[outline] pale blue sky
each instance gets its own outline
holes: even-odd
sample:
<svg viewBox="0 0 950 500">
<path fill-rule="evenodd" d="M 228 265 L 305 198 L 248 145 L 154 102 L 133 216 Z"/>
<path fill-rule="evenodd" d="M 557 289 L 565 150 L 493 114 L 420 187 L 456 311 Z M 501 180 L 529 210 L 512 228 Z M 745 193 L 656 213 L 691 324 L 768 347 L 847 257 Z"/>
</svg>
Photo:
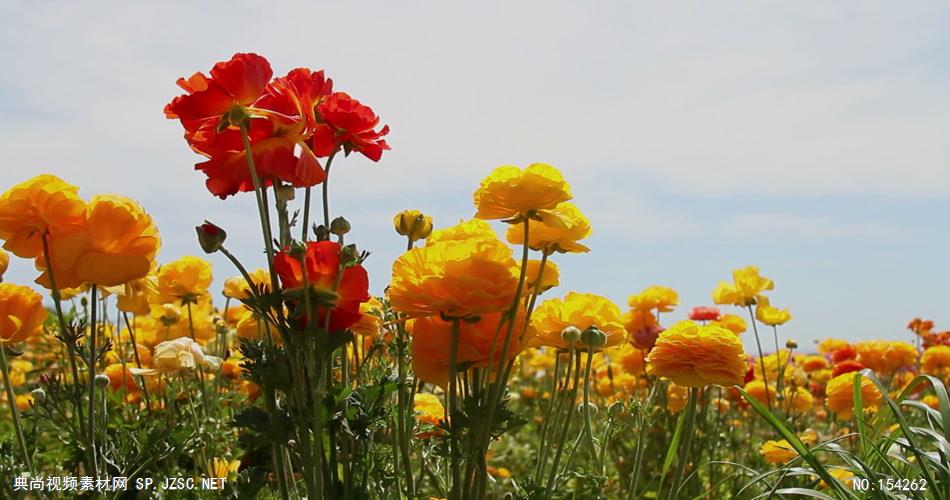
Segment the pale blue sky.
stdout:
<svg viewBox="0 0 950 500">
<path fill-rule="evenodd" d="M 681 318 L 689 306 L 708 303 L 710 290 L 734 268 L 754 263 L 777 282 L 772 303 L 792 308 L 795 318 L 784 331 L 804 346 L 816 337 L 910 338 L 902 327 L 918 314 L 950 328 L 950 266 L 947 216 L 950 211 L 950 77 L 950 8 L 940 2 L 833 4 L 825 2 L 540 2 L 476 2 L 468 6 L 431 2 L 161 2 L 136 6 L 126 2 L 7 2 L 0 6 L 0 46 L 5 47 L 0 83 L 0 188 L 42 172 L 53 172 L 81 186 L 83 195 L 114 191 L 139 199 L 156 218 L 164 238 L 162 261 L 200 252 L 192 227 L 207 217 L 230 231 L 229 246 L 252 267 L 262 261 L 251 194 L 220 201 L 207 193 L 177 123 L 163 119 L 162 106 L 178 92 L 174 79 L 202 70 L 240 50 L 268 56 L 279 75 L 296 66 L 326 69 L 337 86 L 374 107 L 391 129 L 391 151 L 376 165 L 354 157 L 336 165 L 331 179 L 333 212 L 346 215 L 354 225 L 352 240 L 374 253 L 368 263 L 374 292 L 381 292 L 403 243 L 391 230 L 392 213 L 404 208 L 424 209 L 442 227 L 472 214 L 471 195 L 479 180 L 497 165 L 548 162 L 562 169 L 594 226 L 590 255 L 560 257 L 563 294 L 570 289 L 603 294 L 625 305 L 627 295 L 653 283 L 679 289 L 683 306 L 672 316 Z M 7 280 L 28 283 L 35 275 L 28 262 L 14 261 Z M 214 258 L 218 278 L 235 274 L 223 260 Z"/>
</svg>

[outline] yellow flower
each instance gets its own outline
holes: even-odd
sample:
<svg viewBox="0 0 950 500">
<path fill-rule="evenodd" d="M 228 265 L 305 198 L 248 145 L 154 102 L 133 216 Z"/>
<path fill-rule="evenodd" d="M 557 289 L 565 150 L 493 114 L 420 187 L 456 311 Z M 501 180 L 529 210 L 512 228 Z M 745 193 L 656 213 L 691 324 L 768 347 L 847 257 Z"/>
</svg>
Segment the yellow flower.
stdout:
<svg viewBox="0 0 950 500">
<path fill-rule="evenodd" d="M 666 409 L 672 413 L 677 413 L 686 407 L 689 395 L 689 388 L 672 383 L 667 388 L 667 400 Z"/>
<path fill-rule="evenodd" d="M 928 394 L 921 399 L 921 401 L 932 409 L 939 410 L 940 408 L 939 398 L 935 395 L 931 394 Z"/>
<path fill-rule="evenodd" d="M 383 313 L 383 305 L 376 297 L 371 297 L 369 301 L 360 304 L 360 318 L 349 328 L 353 333 L 374 339 L 380 335 L 382 324 L 381 316 Z"/>
<path fill-rule="evenodd" d="M 223 295 L 231 299 L 242 300 L 248 299 L 251 295 L 251 289 L 246 280 L 243 276 L 237 276 L 226 279 L 223 285 Z M 271 284 L 270 275 L 266 269 L 259 268 L 249 274 L 253 286 L 255 291 L 262 289 L 266 290 L 270 288 Z"/>
<path fill-rule="evenodd" d="M 768 403 L 769 400 L 775 400 L 775 389 L 771 384 L 767 385 L 761 380 L 753 380 L 744 385 L 743 390 L 753 398 L 764 405 Z"/>
<path fill-rule="evenodd" d="M 573 196 L 568 185 L 561 174 L 554 166 L 535 162 L 524 169 L 514 166 L 502 166 L 495 169 L 483 180 L 474 194 L 474 201 L 477 211 L 475 217 L 481 219 L 510 219 L 528 215 L 530 212 L 555 208 L 559 203 L 570 200 Z"/>
<path fill-rule="evenodd" d="M 41 330 L 47 315 L 46 309 L 42 306 L 42 296 L 30 288 L 18 285 L 6 283 L 0 283 L 0 344 L 21 342 L 36 334 Z"/>
<path fill-rule="evenodd" d="M 747 325 L 745 321 L 742 317 L 732 314 L 722 314 L 719 319 L 714 322 L 738 335 L 746 331 L 747 329 Z"/>
<path fill-rule="evenodd" d="M 856 374 L 852 372 L 840 375 L 829 381 L 826 386 L 826 404 L 829 410 L 836 413 L 839 419 L 850 419 L 853 415 L 854 408 L 853 389 L 853 381 Z M 869 378 L 860 376 L 860 389 L 862 396 L 862 405 L 865 410 L 877 410 L 882 400 L 882 394 Z"/>
<path fill-rule="evenodd" d="M 827 469 L 831 476 L 841 482 L 846 488 L 851 489 L 855 475 L 849 470 L 835 467 L 831 467 Z M 823 480 L 818 484 L 822 488 L 829 488 L 828 484 Z"/>
<path fill-rule="evenodd" d="M 131 281 L 112 290 L 117 296 L 117 307 L 121 310 L 128 313 L 139 315 L 145 315 L 149 314 L 151 302 L 157 293 L 158 282 L 157 278 L 153 273 L 145 277 Z"/>
<path fill-rule="evenodd" d="M 814 404 L 814 397 L 806 388 L 798 386 L 800 387 L 786 387 L 784 391 L 785 400 L 781 405 L 786 406 L 794 413 L 805 413 L 811 410 Z"/>
<path fill-rule="evenodd" d="M 733 271 L 733 283 L 721 282 L 714 290 L 712 296 L 714 303 L 722 305 L 734 305 L 742 307 L 755 304 L 758 296 L 764 291 L 774 289 L 774 283 L 769 279 L 760 276 L 758 268 L 753 265 Z"/>
<path fill-rule="evenodd" d="M 263 334 L 262 327 L 260 320 L 255 312 L 249 309 L 245 309 L 236 325 L 236 334 L 238 338 L 253 339 L 251 340 L 261 338 Z"/>
<path fill-rule="evenodd" d="M 236 460 L 232 461 L 217 457 L 212 459 L 211 463 L 209 465 L 209 476 L 215 478 L 224 478 L 233 477 L 237 475 L 241 462 Z"/>
<path fill-rule="evenodd" d="M 497 235 L 489 223 L 478 219 L 470 219 L 466 221 L 461 221 L 456 225 L 436 230 L 434 230 L 426 240 L 426 246 L 432 246 L 440 243 L 455 242 L 463 242 L 475 238 L 481 238 L 498 239 Z"/>
<path fill-rule="evenodd" d="M 819 353 L 824 354 L 830 354 L 842 348 L 850 346 L 850 342 L 840 339 L 828 338 L 823 340 L 818 344 L 817 349 Z"/>
<path fill-rule="evenodd" d="M 538 292 L 541 293 L 559 285 L 559 268 L 554 262 L 547 260 L 544 265 L 543 271 L 541 275 L 540 283 L 538 283 L 538 276 L 541 269 L 541 261 L 536 259 L 532 259 L 527 262 L 525 282 L 526 289 L 529 293 L 533 291 L 536 285 L 539 286 Z"/>
<path fill-rule="evenodd" d="M 388 296 L 393 309 L 413 317 L 442 314 L 451 317 L 471 317 L 488 312 L 505 310 L 511 307 L 518 283 L 519 269 L 513 258 L 511 249 L 493 235 L 489 237 L 480 233 L 476 233 L 467 239 L 429 241 L 426 246 L 411 249 L 398 258 L 393 265 L 392 279 L 388 292 Z"/>
<path fill-rule="evenodd" d="M 679 298 L 677 292 L 671 288 L 655 285 L 653 285 L 636 294 L 629 296 L 628 303 L 632 310 L 646 310 L 650 311 L 655 310 L 659 312 L 671 312 L 678 303 Z"/>
<path fill-rule="evenodd" d="M 540 215 L 541 221 L 532 220 L 529 224 L 529 248 L 549 254 L 556 252 L 563 253 L 585 253 L 589 251 L 588 247 L 577 242 L 588 237 L 592 232 L 590 222 L 574 204 L 565 202 L 550 210 L 545 211 Z M 510 225 L 506 233 L 506 239 L 513 244 L 524 244 L 524 223 L 520 222 Z"/>
<path fill-rule="evenodd" d="M 161 303 L 193 302 L 200 296 L 207 295 L 208 289 L 213 279 L 211 264 L 202 258 L 191 256 L 185 256 L 175 261 L 162 265 L 158 271 L 158 294 L 157 301 Z"/>
<path fill-rule="evenodd" d="M 22 412 L 30 409 L 34 402 L 32 397 L 28 394 L 19 394 L 15 396 L 15 404 L 18 410 Z"/>
<path fill-rule="evenodd" d="M 569 292 L 563 299 L 555 298 L 549 299 L 541 303 L 532 315 L 532 325 L 538 334 L 532 345 L 539 346 L 548 346 L 566 349 L 570 346 L 561 336 L 561 331 L 570 325 L 582 331 L 594 325 L 607 336 L 607 341 L 603 348 L 619 345 L 626 337 L 620 310 L 617 305 L 605 297 L 588 293 Z M 587 348 L 577 340 L 574 346 L 582 350 Z"/>
<path fill-rule="evenodd" d="M 924 373 L 940 377 L 945 377 L 950 374 L 950 346 L 942 345 L 938 345 L 926 349 L 921 359 L 922 367 Z"/>
<path fill-rule="evenodd" d="M 397 233 L 408 238 L 412 242 L 426 239 L 432 231 L 433 227 L 432 217 L 423 214 L 417 210 L 404 210 L 395 215 L 393 221 L 394 227 Z"/>
<path fill-rule="evenodd" d="M 765 324 L 771 326 L 777 326 L 785 323 L 792 319 L 791 312 L 787 309 L 781 309 L 771 306 L 769 300 L 766 296 L 759 296 L 756 300 L 757 304 L 755 312 L 756 319 Z"/>
<path fill-rule="evenodd" d="M 693 321 L 685 320 L 677 323 L 661 333 L 654 348 L 647 357 L 647 374 L 669 378 L 679 385 L 694 387 L 701 387 L 711 384 L 726 386 L 741 384 L 747 368 L 743 346 L 738 337 L 730 331 L 717 325 L 701 325 Z"/>
<path fill-rule="evenodd" d="M 5 240 L 3 248 L 22 258 L 33 258 L 42 255 L 42 235 L 47 231 L 53 235 L 63 232 L 70 232 L 82 227 L 85 203 L 77 194 L 78 188 L 51 174 L 41 174 L 11 188 L 0 197 L 0 239 Z"/>
<path fill-rule="evenodd" d="M 902 368 L 912 367 L 916 365 L 918 353 L 914 346 L 906 342 L 873 340 L 858 342 L 855 346 L 858 356 L 858 361 L 875 372 L 883 374 L 891 374 Z"/>
<path fill-rule="evenodd" d="M 8 268 L 9 264 L 9 254 L 0 247 L 0 283 L 4 282 L 3 281 L 3 276 L 6 272 Z"/>
<path fill-rule="evenodd" d="M 423 424 L 438 428 L 433 432 L 423 432 L 417 433 L 417 437 L 424 438 L 440 434 L 439 424 L 444 420 L 445 410 L 440 400 L 435 394 L 429 393 L 417 393 L 414 398 L 413 406 L 417 422 L 421 425 Z"/>
<path fill-rule="evenodd" d="M 767 462 L 773 464 L 783 464 L 799 456 L 792 446 L 785 439 L 778 441 L 770 440 L 763 444 L 760 449 L 760 453 Z"/>
</svg>

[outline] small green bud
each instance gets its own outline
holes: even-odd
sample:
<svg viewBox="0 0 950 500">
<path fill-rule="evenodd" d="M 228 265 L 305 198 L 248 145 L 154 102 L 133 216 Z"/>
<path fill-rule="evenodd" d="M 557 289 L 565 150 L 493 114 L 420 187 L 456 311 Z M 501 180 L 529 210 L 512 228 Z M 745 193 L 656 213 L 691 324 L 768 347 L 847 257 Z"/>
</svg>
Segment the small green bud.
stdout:
<svg viewBox="0 0 950 500">
<path fill-rule="evenodd" d="M 227 238 L 227 233 L 221 228 L 205 220 L 205 223 L 196 227 L 199 243 L 205 253 L 212 254 L 220 250 Z"/>
<path fill-rule="evenodd" d="M 582 332 L 576 327 L 572 326 L 568 326 L 563 329 L 561 333 L 561 337 L 568 345 L 572 345 L 580 340 Z"/>
<path fill-rule="evenodd" d="M 328 240 L 331 233 L 330 232 L 329 228 L 321 224 L 315 227 L 314 231 L 317 239 L 317 241 L 324 241 Z"/>
<path fill-rule="evenodd" d="M 581 332 L 580 340 L 585 345 L 592 348 L 599 348 L 604 346 L 607 341 L 607 336 L 595 326 L 592 325 Z"/>
<path fill-rule="evenodd" d="M 347 234 L 351 230 L 351 226 L 349 222 L 343 217 L 337 217 L 331 221 L 330 230 L 331 233 L 337 236 L 342 236 Z"/>
<path fill-rule="evenodd" d="M 44 389 L 41 388 L 37 388 L 31 391 L 31 396 L 34 402 L 38 404 L 43 402 L 46 398 L 46 393 Z"/>
<path fill-rule="evenodd" d="M 96 387 L 103 388 L 109 385 L 110 381 L 109 377 L 103 374 L 99 374 L 95 376 L 94 381 Z"/>
</svg>

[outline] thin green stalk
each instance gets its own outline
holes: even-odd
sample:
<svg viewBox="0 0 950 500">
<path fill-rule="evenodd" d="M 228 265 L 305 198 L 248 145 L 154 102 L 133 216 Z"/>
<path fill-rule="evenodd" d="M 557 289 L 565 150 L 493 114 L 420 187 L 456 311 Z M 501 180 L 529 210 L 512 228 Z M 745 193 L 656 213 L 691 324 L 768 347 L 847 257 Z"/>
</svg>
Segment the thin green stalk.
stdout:
<svg viewBox="0 0 950 500">
<path fill-rule="evenodd" d="M 766 371 L 765 363 L 759 335 L 757 329 L 755 316 L 751 305 L 747 306 L 749 313 L 751 322 L 753 329 L 761 367 L 763 380 L 766 391 L 767 406 L 770 412 L 772 410 L 772 406 L 769 386 L 768 385 L 768 375 Z"/>
<path fill-rule="evenodd" d="M 452 318 L 452 327 L 450 344 L 449 383 L 449 394 L 446 417 L 446 421 L 450 426 L 450 466 L 452 479 L 451 496 L 453 500 L 458 500 L 462 495 L 461 486 L 460 455 L 457 424 L 458 420 L 454 418 L 457 408 L 458 347 L 460 334 L 460 318 Z"/>
<path fill-rule="evenodd" d="M 98 476 L 98 468 L 96 452 L 95 433 L 95 390 L 97 339 L 97 295 L 98 287 L 94 283 L 91 288 L 91 308 L 90 331 L 88 343 L 89 354 L 88 363 L 88 390 L 89 394 L 88 409 L 87 439 L 88 439 L 91 452 L 91 458 L 93 477 Z"/>
<path fill-rule="evenodd" d="M 698 389 L 694 387 L 689 389 L 690 393 L 686 409 L 686 421 L 684 431 L 686 439 L 682 448 L 682 452 L 678 458 L 677 465 L 673 478 L 669 495 L 670 499 L 677 498 L 682 485 L 682 478 L 686 465 L 689 461 L 690 457 L 690 451 L 696 416 L 696 410 L 698 395 Z"/>
<path fill-rule="evenodd" d="M 565 445 L 567 434 L 571 425 L 572 416 L 575 412 L 573 407 L 576 397 L 579 383 L 580 371 L 580 351 L 574 352 L 574 377 L 571 389 L 566 398 L 566 411 L 564 419 L 564 423 L 558 441 L 558 446 L 545 489 L 546 492 L 551 492 L 555 484 L 560 461 Z"/>
<path fill-rule="evenodd" d="M 0 371 L 2 371 L 3 380 L 6 390 L 8 402 L 13 419 L 16 440 L 24 461 L 28 470 L 32 473 L 33 469 L 32 462 L 29 451 L 27 447 L 22 428 L 20 416 L 16 403 L 15 395 L 10 380 L 9 372 L 5 352 L 6 346 L 0 341 Z"/>
<path fill-rule="evenodd" d="M 136 363 L 137 368 L 141 369 L 142 367 L 137 347 L 134 324 L 129 321 L 129 317 L 127 312 L 123 311 L 122 314 L 130 336 L 130 340 L 132 344 L 133 355 Z M 143 397 L 146 403 L 147 411 L 150 415 L 152 411 L 146 382 L 143 377 L 141 381 L 143 393 Z"/>
<path fill-rule="evenodd" d="M 330 225 L 329 204 L 328 195 L 328 185 L 331 165 L 336 153 L 336 149 L 330 155 L 327 160 L 325 168 L 325 178 L 322 185 L 322 192 L 323 212 L 324 226 L 329 229 Z"/>
</svg>

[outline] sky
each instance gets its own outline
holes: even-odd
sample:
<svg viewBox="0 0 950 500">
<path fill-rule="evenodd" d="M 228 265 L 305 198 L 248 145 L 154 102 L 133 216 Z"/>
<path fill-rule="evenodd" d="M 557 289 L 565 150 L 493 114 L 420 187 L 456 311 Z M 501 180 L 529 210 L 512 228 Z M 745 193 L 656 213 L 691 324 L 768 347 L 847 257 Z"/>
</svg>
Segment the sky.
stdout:
<svg viewBox="0 0 950 500">
<path fill-rule="evenodd" d="M 655 283 L 678 289 L 682 305 L 663 322 L 684 318 L 689 306 L 709 304 L 711 290 L 735 268 L 753 264 L 775 281 L 772 304 L 791 309 L 795 318 L 779 331 L 808 350 L 815 338 L 911 339 L 903 326 L 916 315 L 934 319 L 939 327 L 950 328 L 950 231 L 950 140 L 950 6 L 941 2 L 569 2 L 565 1 L 397 2 L 31 2 L 12 0 L 0 5 L 0 34 L 4 71 L 0 71 L 0 190 L 46 171 L 80 186 L 82 196 L 112 192 L 134 197 L 154 216 L 163 238 L 160 262 L 201 253 L 192 228 L 207 218 L 229 231 L 228 247 L 250 268 L 264 264 L 253 194 L 221 200 L 209 195 L 177 122 L 163 118 L 163 105 L 179 93 L 175 80 L 242 52 L 256 52 L 270 59 L 277 76 L 299 66 L 325 70 L 339 89 L 372 106 L 390 128 L 391 150 L 376 164 L 355 155 L 335 164 L 331 178 L 331 212 L 352 222 L 351 240 L 372 253 L 367 263 L 373 293 L 381 293 L 404 243 L 391 227 L 392 214 L 409 207 L 425 211 L 441 228 L 473 215 L 472 194 L 481 179 L 498 165 L 543 162 L 558 166 L 574 189 L 575 201 L 593 223 L 590 254 L 557 256 L 562 284 L 551 296 L 573 290 L 603 294 L 625 308 L 627 296 Z M 30 262 L 14 259 L 5 281 L 30 283 L 37 275 Z M 237 273 L 217 256 L 211 258 L 218 282 Z"/>
</svg>

